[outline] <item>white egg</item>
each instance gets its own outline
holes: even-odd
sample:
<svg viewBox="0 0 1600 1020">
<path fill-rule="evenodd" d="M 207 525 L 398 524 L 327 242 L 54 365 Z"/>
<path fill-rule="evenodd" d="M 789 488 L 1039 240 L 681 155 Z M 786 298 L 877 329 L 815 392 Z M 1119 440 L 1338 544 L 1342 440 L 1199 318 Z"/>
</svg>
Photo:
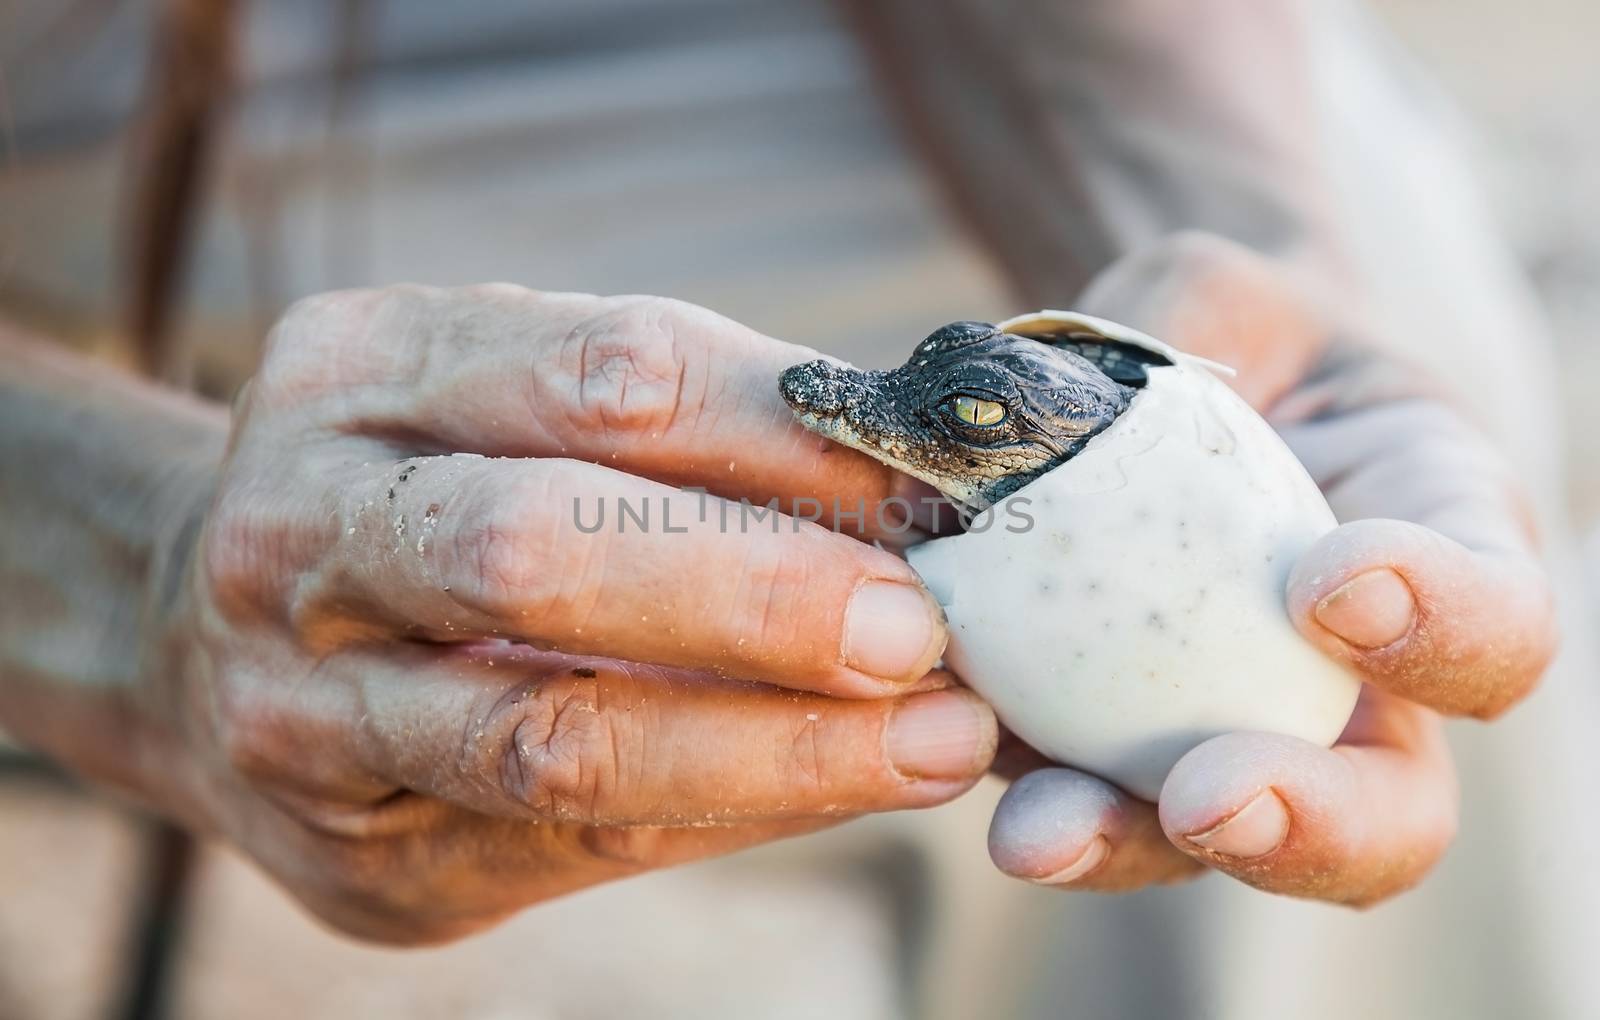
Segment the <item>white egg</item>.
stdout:
<svg viewBox="0 0 1600 1020">
<path fill-rule="evenodd" d="M 989 510 L 967 533 L 914 546 L 908 556 L 948 614 L 951 636 L 945 662 L 992 704 L 1006 727 L 1055 761 L 1099 775 L 1146 799 L 1155 799 L 1169 770 L 1184 753 L 1211 737 L 1238 730 L 1272 731 L 1330 746 L 1351 715 L 1360 686 L 1353 673 L 1315 649 L 1293 628 L 1285 607 L 1286 578 L 1297 558 L 1336 522 L 1316 484 L 1270 426 L 1213 373 L 1217 367 L 1115 323 L 1067 312 L 1042 312 L 998 325 L 1021 336 L 1080 331 L 1134 343 L 1165 356 L 1173 364 L 1154 368 L 1126 411 L 1075 456 Z"/>
</svg>

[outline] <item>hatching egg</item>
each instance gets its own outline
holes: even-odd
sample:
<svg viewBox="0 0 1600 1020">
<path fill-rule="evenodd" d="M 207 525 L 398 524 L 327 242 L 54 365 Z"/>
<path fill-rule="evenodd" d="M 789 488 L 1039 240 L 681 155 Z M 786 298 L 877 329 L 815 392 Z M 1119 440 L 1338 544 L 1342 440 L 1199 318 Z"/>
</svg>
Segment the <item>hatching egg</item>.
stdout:
<svg viewBox="0 0 1600 1020">
<path fill-rule="evenodd" d="M 1137 345 L 1160 357 L 1125 410 L 1074 456 L 978 516 L 967 532 L 914 546 L 907 555 L 948 615 L 950 634 L 945 663 L 993 705 L 1001 721 L 1027 743 L 1057 761 L 1101 776 L 1146 799 L 1155 799 L 1168 772 L 1184 753 L 1213 736 L 1240 730 L 1271 731 L 1330 746 L 1353 711 L 1360 685 L 1356 675 L 1309 644 L 1292 625 L 1285 606 L 1286 580 L 1296 560 L 1337 522 L 1317 486 L 1274 430 L 1221 380 L 1216 366 L 1116 323 L 1068 312 L 1042 312 L 997 324 L 1007 334 L 1099 338 Z"/>
</svg>

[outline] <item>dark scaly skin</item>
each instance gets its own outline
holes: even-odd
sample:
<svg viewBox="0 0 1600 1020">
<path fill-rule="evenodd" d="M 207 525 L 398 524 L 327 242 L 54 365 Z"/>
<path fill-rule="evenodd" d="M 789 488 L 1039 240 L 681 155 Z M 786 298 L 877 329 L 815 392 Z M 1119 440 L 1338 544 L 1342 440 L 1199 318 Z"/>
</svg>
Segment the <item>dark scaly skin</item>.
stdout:
<svg viewBox="0 0 1600 1020">
<path fill-rule="evenodd" d="M 1008 334 L 987 323 L 959 322 L 940 328 L 919 344 L 905 365 L 890 371 L 860 370 L 823 359 L 792 367 L 780 377 L 780 392 L 805 427 L 927 482 L 956 504 L 980 509 L 997 502 L 1071 457 L 1127 408 L 1136 388 L 1114 379 L 1084 354 L 1091 355 L 1127 382 L 1141 385 L 1148 356 L 1135 348 L 1084 337 L 1034 338 Z M 997 402 L 1005 408 L 1005 419 L 994 425 L 972 425 L 957 418 L 952 404 L 959 395 Z"/>
</svg>

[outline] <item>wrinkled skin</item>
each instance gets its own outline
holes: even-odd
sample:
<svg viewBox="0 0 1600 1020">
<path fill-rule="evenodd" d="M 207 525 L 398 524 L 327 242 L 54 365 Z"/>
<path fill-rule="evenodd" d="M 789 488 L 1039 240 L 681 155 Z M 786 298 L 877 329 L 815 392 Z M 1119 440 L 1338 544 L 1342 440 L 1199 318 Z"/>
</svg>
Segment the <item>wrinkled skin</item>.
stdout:
<svg viewBox="0 0 1600 1020">
<path fill-rule="evenodd" d="M 824 359 L 793 367 L 780 376 L 780 392 L 805 427 L 927 482 L 954 503 L 979 509 L 998 501 L 1074 455 L 1127 408 L 1135 389 L 1116 381 L 1077 351 L 1001 332 L 988 323 L 957 322 L 938 329 L 917 346 L 905 365 L 888 372 L 861 370 Z M 1004 415 L 990 425 L 965 422 L 955 413 L 955 402 L 962 397 L 999 404 Z"/>
<path fill-rule="evenodd" d="M 903 561 L 853 537 L 795 521 L 776 529 L 576 533 L 571 498 L 690 499 L 675 484 L 794 507 L 804 498 L 875 508 L 916 493 L 889 467 L 804 431 L 771 380 L 816 355 L 679 302 L 544 294 L 509 287 L 409 288 L 329 295 L 298 305 L 279 325 L 231 420 L 0 337 L 0 499 L 17 520 L 0 565 L 21 600 L 0 617 L 0 725 L 79 773 L 130 793 L 191 827 L 230 839 L 328 923 L 368 938 L 411 943 L 454 938 L 563 892 L 812 830 L 856 814 L 940 804 L 970 787 L 995 759 L 997 732 L 988 708 L 935 671 L 944 625 Z M 1178 763 L 1157 804 L 1140 803 L 1093 776 L 1052 766 L 1016 743 L 1001 748 L 998 769 L 1018 779 L 990 828 L 990 854 L 1007 874 L 1073 889 L 1125 889 L 1213 868 L 1263 889 L 1349 903 L 1372 903 L 1420 879 L 1455 831 L 1455 781 L 1440 715 L 1494 716 L 1529 692 L 1552 651 L 1551 602 L 1508 471 L 1472 426 L 1314 314 L 1261 261 L 1218 241 L 1185 236 L 1117 264 L 1074 304 L 1246 369 L 1236 383 L 1281 429 L 1347 520 L 1298 564 L 1286 597 L 1296 627 L 1369 681 L 1356 716 L 1335 749 L 1253 733 L 1206 742 Z"/>
<path fill-rule="evenodd" d="M 1431 390 L 1412 367 L 1392 361 L 1332 316 L 1277 267 L 1242 248 L 1204 235 L 1181 235 L 1120 261 L 1097 279 L 1074 307 L 1161 337 L 1183 350 L 1240 367 L 1235 388 L 1272 422 L 1318 482 L 1343 524 L 1308 550 L 1289 576 L 1285 607 L 1298 630 L 1319 649 L 1351 666 L 1366 682 L 1354 716 L 1333 749 L 1266 733 L 1236 733 L 1208 740 L 1176 763 L 1155 804 L 1139 801 L 1094 776 L 1052 765 L 1017 741 L 1003 745 L 997 769 L 1017 779 L 1000 803 L 990 830 L 990 853 L 1002 870 L 1026 880 L 1073 889 L 1124 890 L 1216 869 L 1263 890 L 1356 905 L 1378 902 L 1421 880 L 1455 837 L 1459 796 L 1442 716 L 1496 717 L 1533 689 L 1557 643 L 1551 592 L 1537 557 L 1529 515 L 1505 462 L 1468 418 Z"/>
<path fill-rule="evenodd" d="M 931 668 L 946 640 L 941 613 L 904 561 L 865 542 L 899 478 L 868 458 L 830 455 L 791 420 L 770 380 L 816 352 L 765 337 L 703 309 L 670 300 L 541 293 L 510 286 L 405 287 L 322 295 L 296 304 L 275 327 L 258 371 L 228 417 L 0 334 L 0 502 L 19 521 L 0 542 L 0 588 L 30 594 L 0 616 L 0 725 L 81 774 L 118 787 L 193 828 L 229 839 L 329 924 L 365 938 L 411 944 L 461 937 L 530 904 L 591 885 L 815 830 L 856 815 L 942 804 L 980 780 L 996 751 L 997 727 L 988 706 Z M 777 515 L 749 528 L 720 525 L 717 495 L 761 504 L 836 496 L 865 531 L 857 536 Z M 617 526 L 621 499 L 650 509 L 650 528 Z M 604 501 L 607 527 L 580 531 Z M 115 522 L 110 537 L 82 523 Z"/>
</svg>

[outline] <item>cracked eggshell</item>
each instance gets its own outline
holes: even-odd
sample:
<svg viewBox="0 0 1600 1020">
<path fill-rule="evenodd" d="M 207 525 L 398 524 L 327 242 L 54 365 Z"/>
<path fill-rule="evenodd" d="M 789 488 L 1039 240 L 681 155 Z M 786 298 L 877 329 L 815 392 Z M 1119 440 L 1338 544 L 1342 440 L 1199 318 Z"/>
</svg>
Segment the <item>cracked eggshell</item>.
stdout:
<svg viewBox="0 0 1600 1020">
<path fill-rule="evenodd" d="M 993 705 L 1003 724 L 1056 761 L 1105 777 L 1140 797 L 1155 800 L 1168 771 L 1184 753 L 1211 737 L 1238 730 L 1272 731 L 1328 746 L 1339 736 L 1353 709 L 1360 685 L 1352 673 L 1305 642 L 1288 619 L 1284 599 L 1287 577 L 1298 556 L 1337 522 L 1316 485 L 1272 428 L 1212 372 L 1217 367 L 1117 324 L 1066 312 L 1043 312 L 998 325 L 1021 336 L 1066 331 L 1092 333 L 1143 346 L 1173 362 L 1148 371 L 1148 382 L 1121 416 L 1070 460 L 990 509 L 986 528 L 912 547 L 908 557 L 945 609 L 951 628 L 946 663 Z"/>
</svg>

